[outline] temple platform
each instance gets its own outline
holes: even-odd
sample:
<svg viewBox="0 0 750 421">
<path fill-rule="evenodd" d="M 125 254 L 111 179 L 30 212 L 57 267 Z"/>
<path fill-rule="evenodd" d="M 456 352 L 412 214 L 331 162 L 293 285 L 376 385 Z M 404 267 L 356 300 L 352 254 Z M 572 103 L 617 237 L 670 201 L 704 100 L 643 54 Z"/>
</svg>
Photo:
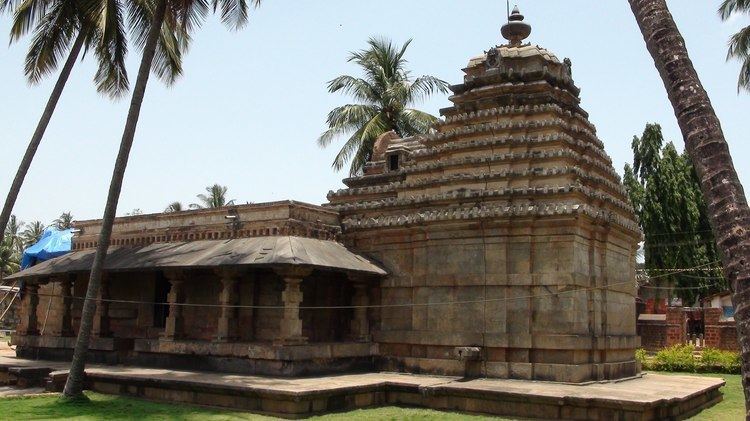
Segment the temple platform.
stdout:
<svg viewBox="0 0 750 421">
<path fill-rule="evenodd" d="M 87 388 L 100 393 L 125 395 L 152 400 L 239 409 L 286 418 L 302 418 L 321 413 L 387 405 L 399 405 L 512 417 L 545 419 L 600 420 L 625 420 L 684 419 L 723 400 L 719 389 L 726 382 L 718 378 L 646 374 L 641 377 L 615 382 L 579 384 L 566 384 L 517 380 L 481 379 L 388 373 L 349 374 L 300 378 L 279 378 L 118 366 L 90 365 L 87 369 Z M 68 368 L 68 363 L 30 360 L 0 355 L 0 373 L 8 373 L 20 369 L 50 369 L 48 385 L 54 389 L 63 385 Z"/>
</svg>

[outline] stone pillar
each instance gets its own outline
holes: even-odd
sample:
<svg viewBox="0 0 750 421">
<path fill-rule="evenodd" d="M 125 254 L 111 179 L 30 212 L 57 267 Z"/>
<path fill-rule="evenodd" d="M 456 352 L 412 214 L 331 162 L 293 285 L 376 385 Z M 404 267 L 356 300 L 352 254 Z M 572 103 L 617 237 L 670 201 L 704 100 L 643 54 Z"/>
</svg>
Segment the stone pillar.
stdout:
<svg viewBox="0 0 750 421">
<path fill-rule="evenodd" d="M 285 288 L 282 294 L 282 302 L 284 306 L 282 320 L 281 318 L 279 336 L 274 343 L 278 345 L 301 345 L 307 343 L 307 338 L 302 335 L 302 321 L 300 317 L 299 305 L 303 300 L 303 295 L 300 287 L 303 279 L 311 273 L 312 270 L 295 268 L 276 271 L 283 277 L 285 284 Z"/>
<path fill-rule="evenodd" d="M 72 327 L 72 297 L 73 293 L 72 289 L 74 276 L 60 277 L 52 281 L 60 284 L 60 294 L 53 297 L 54 303 L 54 308 L 53 319 L 49 321 L 52 323 L 51 329 L 51 333 L 58 336 L 65 337 L 75 336 Z"/>
<path fill-rule="evenodd" d="M 182 306 L 176 304 L 184 302 L 184 273 L 179 270 L 174 272 L 166 272 L 165 276 L 170 283 L 171 287 L 168 295 L 169 311 L 164 331 L 163 338 L 167 340 L 175 340 L 183 337 L 183 327 Z"/>
<path fill-rule="evenodd" d="M 98 295 L 93 327 L 92 332 L 92 336 L 95 337 L 105 338 L 110 336 L 109 309 L 109 302 L 107 301 L 110 297 L 109 290 L 109 277 L 102 273 L 101 283 Z"/>
<path fill-rule="evenodd" d="M 40 286 L 37 284 L 26 283 L 25 288 L 22 309 L 22 325 L 19 334 L 26 336 L 34 336 L 39 335 L 37 309 L 39 301 L 39 297 L 38 294 Z"/>
<path fill-rule="evenodd" d="M 363 280 L 354 279 L 353 281 L 354 293 L 352 299 L 352 306 L 358 306 L 353 309 L 354 314 L 351 323 L 351 336 L 354 341 L 361 342 L 368 342 L 371 340 L 368 316 L 368 307 L 361 307 L 369 305 L 369 300 L 367 288 L 367 283 Z"/>
<path fill-rule="evenodd" d="M 239 336 L 238 327 L 238 307 L 227 307 L 237 305 L 239 300 L 238 285 L 239 271 L 226 269 L 216 270 L 217 275 L 220 276 L 222 287 L 219 299 L 219 304 L 222 305 L 217 326 L 216 342 L 227 342 L 237 340 Z"/>
</svg>

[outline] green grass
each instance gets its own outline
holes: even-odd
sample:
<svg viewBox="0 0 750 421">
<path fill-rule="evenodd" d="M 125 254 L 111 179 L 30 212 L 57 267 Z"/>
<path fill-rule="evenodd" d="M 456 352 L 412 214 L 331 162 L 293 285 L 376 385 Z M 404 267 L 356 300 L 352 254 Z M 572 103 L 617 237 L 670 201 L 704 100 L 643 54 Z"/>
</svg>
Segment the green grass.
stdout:
<svg viewBox="0 0 750 421">
<path fill-rule="evenodd" d="M 227 420 L 269 420 L 273 418 L 247 413 L 193 406 L 158 403 L 126 397 L 87 393 L 91 401 L 85 404 L 61 403 L 58 399 L 58 395 L 0 398 L 0 419 L 33 420 L 62 419 L 79 421 L 90 420 L 128 420 L 135 419 L 139 421 L 158 420 L 202 420 L 212 421 Z M 501 418 L 485 417 L 422 409 L 393 407 L 378 408 L 331 414 L 312 418 L 316 420 L 441 420 L 445 421 L 462 420 L 472 421 L 491 420 L 502 420 Z M 741 420 L 744 415 L 744 402 L 740 375 L 702 374 L 688 373 L 695 376 L 723 377 L 727 383 L 723 389 L 724 399 L 721 403 L 700 413 L 694 420 L 716 421 Z"/>
<path fill-rule="evenodd" d="M 721 389 L 724 394 L 723 401 L 716 405 L 703 411 L 699 414 L 691 419 L 705 421 L 715 421 L 744 420 L 744 399 L 741 379 L 741 375 L 716 374 L 678 373 L 672 373 L 658 372 L 658 374 L 666 374 L 714 377 L 722 378 L 726 381 L 726 385 Z"/>
</svg>

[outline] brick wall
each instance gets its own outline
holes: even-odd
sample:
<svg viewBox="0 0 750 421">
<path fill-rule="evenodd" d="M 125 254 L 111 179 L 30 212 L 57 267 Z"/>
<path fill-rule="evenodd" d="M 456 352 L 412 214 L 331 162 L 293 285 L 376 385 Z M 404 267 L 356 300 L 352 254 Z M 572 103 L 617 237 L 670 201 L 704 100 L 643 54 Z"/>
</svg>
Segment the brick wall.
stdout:
<svg viewBox="0 0 750 421">
<path fill-rule="evenodd" d="M 734 322 L 730 321 L 725 321 L 721 318 L 723 309 L 718 308 L 706 308 L 704 311 L 706 347 L 715 348 L 724 350 L 739 351 L 736 328 Z"/>
<path fill-rule="evenodd" d="M 641 345 L 645 350 L 655 351 L 678 344 L 686 343 L 687 339 L 686 335 L 688 319 L 688 314 L 684 308 L 668 308 L 666 312 L 666 320 L 639 320 L 637 324 L 637 331 L 641 339 Z M 704 323 L 704 331 L 705 347 L 733 351 L 739 351 L 735 322 L 722 320 L 722 309 L 716 308 L 707 308 L 700 310 L 702 315 L 693 314 L 692 318 L 702 316 Z"/>
<path fill-rule="evenodd" d="M 666 342 L 666 322 L 663 320 L 639 320 L 637 326 L 637 333 L 641 338 L 641 347 L 650 351 L 654 351 L 665 348 Z"/>
</svg>

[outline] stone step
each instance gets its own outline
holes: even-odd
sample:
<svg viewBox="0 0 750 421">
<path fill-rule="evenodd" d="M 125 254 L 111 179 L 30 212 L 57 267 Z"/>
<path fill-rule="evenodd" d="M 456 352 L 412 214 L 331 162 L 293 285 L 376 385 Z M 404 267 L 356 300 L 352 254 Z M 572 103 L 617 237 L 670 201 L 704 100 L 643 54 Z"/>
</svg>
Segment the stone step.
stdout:
<svg viewBox="0 0 750 421">
<path fill-rule="evenodd" d="M 51 369 L 46 367 L 8 367 L 8 373 L 10 377 L 15 377 L 16 381 L 16 386 L 19 388 L 26 388 L 44 386 L 47 377 L 51 371 Z"/>
</svg>

